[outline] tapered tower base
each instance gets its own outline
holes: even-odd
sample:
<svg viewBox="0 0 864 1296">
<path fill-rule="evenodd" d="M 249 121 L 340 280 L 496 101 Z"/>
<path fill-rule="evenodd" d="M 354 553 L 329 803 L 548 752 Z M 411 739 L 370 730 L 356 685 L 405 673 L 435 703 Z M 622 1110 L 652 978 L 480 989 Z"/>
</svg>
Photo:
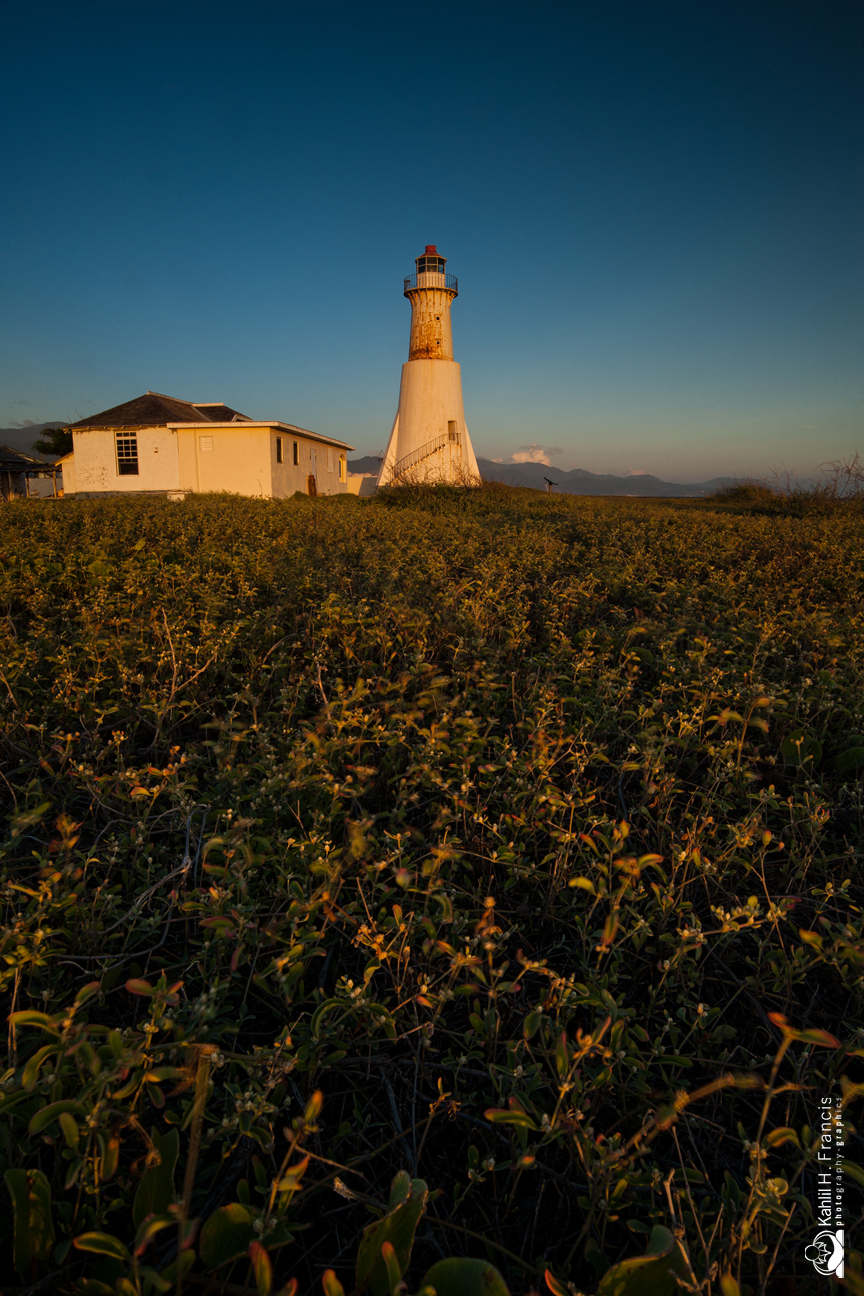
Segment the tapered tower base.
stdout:
<svg viewBox="0 0 864 1296">
<path fill-rule="evenodd" d="M 403 363 L 398 408 L 378 479 L 378 486 L 387 485 L 446 482 L 457 485 L 479 485 L 480 474 L 465 422 L 463 406 L 460 365 L 454 361 L 418 359 Z"/>
<path fill-rule="evenodd" d="M 438 254 L 435 245 L 427 245 L 424 254 L 416 259 L 416 273 L 404 279 L 404 294 L 409 300 L 412 312 L 408 362 L 403 365 L 398 408 L 376 486 L 416 483 L 448 483 L 456 485 L 480 485 L 479 470 L 464 419 L 460 366 L 453 358 L 450 308 L 459 291 L 456 277 L 445 273 L 446 259 Z"/>
</svg>

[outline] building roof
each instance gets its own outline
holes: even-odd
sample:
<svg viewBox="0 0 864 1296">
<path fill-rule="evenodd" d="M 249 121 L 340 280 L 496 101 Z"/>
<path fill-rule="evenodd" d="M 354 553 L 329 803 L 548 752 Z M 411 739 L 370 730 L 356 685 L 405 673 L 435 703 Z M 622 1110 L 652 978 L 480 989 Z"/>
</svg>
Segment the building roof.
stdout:
<svg viewBox="0 0 864 1296">
<path fill-rule="evenodd" d="M 253 427 L 267 427 L 300 434 L 313 440 L 344 450 L 354 450 L 348 443 L 277 420 L 253 420 L 223 403 L 192 403 L 153 392 L 147 392 L 142 396 L 70 425 L 70 430 L 75 430 L 167 427 L 173 429 L 182 427 L 236 429 L 238 424 Z"/>
<path fill-rule="evenodd" d="M 28 471 L 33 472 L 51 472 L 53 468 L 53 462 L 34 458 L 22 452 L 0 444 L 0 467 L 3 471 L 22 472 Z"/>
<path fill-rule="evenodd" d="M 199 424 L 209 422 L 251 421 L 244 415 L 222 403 L 202 403 L 201 405 L 149 391 L 143 395 L 97 414 L 88 416 L 71 425 L 72 429 L 85 430 L 90 428 L 155 427 L 188 423 Z"/>
</svg>

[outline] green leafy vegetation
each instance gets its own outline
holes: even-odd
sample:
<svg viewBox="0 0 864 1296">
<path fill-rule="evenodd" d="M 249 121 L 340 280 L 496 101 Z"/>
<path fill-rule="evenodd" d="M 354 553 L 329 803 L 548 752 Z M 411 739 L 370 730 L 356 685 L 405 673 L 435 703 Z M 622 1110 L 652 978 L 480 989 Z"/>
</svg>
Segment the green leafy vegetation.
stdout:
<svg viewBox="0 0 864 1296">
<path fill-rule="evenodd" d="M 19 1289 L 99 1293 L 234 1291 L 506 1296 L 506 1292 L 774 1294 L 824 1289 L 803 1251 L 813 1236 L 822 1098 L 843 1101 L 848 1238 L 861 1212 L 855 1104 L 863 1093 L 861 845 L 864 822 L 864 519 L 854 507 L 785 515 L 754 501 L 687 504 L 416 488 L 369 499 L 29 501 L 0 510 L 0 707 L 3 733 L 2 986 L 9 1012 L 0 1101 L 0 1149 L 7 1193 L 0 1247 Z M 864 1291 L 854 1253 L 844 1281 Z"/>
<path fill-rule="evenodd" d="M 33 448 L 40 454 L 57 458 L 70 454 L 73 449 L 73 433 L 65 428 L 60 427 L 52 428 L 44 428 L 40 437 L 33 444 Z"/>
</svg>

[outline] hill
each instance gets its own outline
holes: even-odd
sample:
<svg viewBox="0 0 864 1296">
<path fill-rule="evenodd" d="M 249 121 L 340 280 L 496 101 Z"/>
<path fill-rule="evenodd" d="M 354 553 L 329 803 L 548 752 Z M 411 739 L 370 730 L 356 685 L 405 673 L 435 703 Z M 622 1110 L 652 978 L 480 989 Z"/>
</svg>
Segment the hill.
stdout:
<svg viewBox="0 0 864 1296">
<path fill-rule="evenodd" d="M 66 427 L 67 423 L 63 420 L 56 420 L 43 423 L 34 423 L 25 427 L 0 428 L 0 445 L 4 445 L 14 450 L 21 451 L 27 454 L 39 454 L 33 448 L 33 443 L 38 440 L 44 430 L 50 428 Z"/>
<path fill-rule="evenodd" d="M 688 484 L 665 481 L 650 474 L 623 476 L 595 474 L 583 469 L 565 470 L 536 463 L 503 464 L 484 459 L 477 459 L 484 480 L 502 482 L 509 485 L 529 487 L 545 490 L 547 477 L 555 481 L 555 490 L 560 493 L 597 496 L 660 497 L 705 497 L 734 479 L 719 477 L 705 482 Z M 376 456 L 365 456 L 348 462 L 349 473 L 377 473 L 381 462 Z"/>
</svg>

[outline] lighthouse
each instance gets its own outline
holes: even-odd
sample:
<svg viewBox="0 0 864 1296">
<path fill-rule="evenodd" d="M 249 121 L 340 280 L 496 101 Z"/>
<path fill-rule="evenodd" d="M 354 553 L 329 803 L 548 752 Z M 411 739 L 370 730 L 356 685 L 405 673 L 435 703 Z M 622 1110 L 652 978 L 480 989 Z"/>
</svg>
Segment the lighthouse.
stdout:
<svg viewBox="0 0 864 1296">
<path fill-rule="evenodd" d="M 460 367 L 453 357 L 451 306 L 458 293 L 457 278 L 445 272 L 446 259 L 438 254 L 436 245 L 427 245 L 424 254 L 416 259 L 416 273 L 404 279 L 404 294 L 411 304 L 411 323 L 408 361 L 403 364 L 398 407 L 377 482 L 378 487 L 412 482 L 480 485 L 480 475 L 464 418 Z"/>
</svg>

